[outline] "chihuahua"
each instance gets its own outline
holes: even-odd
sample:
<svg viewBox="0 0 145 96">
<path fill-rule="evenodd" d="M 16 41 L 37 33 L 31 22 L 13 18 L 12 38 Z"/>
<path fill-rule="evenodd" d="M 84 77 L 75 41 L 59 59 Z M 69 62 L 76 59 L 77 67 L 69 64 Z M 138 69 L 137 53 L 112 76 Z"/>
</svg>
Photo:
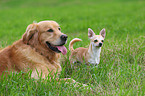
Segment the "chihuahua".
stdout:
<svg viewBox="0 0 145 96">
<path fill-rule="evenodd" d="M 106 34 L 105 29 L 103 29 L 101 30 L 99 35 L 95 35 L 95 34 L 92 29 L 88 28 L 88 36 L 90 40 L 90 43 L 89 48 L 85 48 L 81 47 L 74 49 L 73 50 L 73 45 L 75 42 L 82 41 L 82 40 L 78 38 L 74 38 L 74 39 L 70 41 L 69 45 L 69 49 L 71 52 L 71 54 L 69 58 L 71 64 L 72 63 L 78 62 L 83 63 L 83 59 L 87 65 L 91 64 L 95 65 L 99 64 L 100 60 L 101 47 L 102 47 L 105 37 Z"/>
</svg>

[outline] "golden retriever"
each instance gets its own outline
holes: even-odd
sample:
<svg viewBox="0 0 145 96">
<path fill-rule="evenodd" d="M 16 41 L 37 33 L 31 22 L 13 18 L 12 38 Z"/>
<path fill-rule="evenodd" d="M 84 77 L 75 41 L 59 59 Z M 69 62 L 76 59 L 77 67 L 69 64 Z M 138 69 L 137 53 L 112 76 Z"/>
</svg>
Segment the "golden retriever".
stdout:
<svg viewBox="0 0 145 96">
<path fill-rule="evenodd" d="M 54 21 L 41 21 L 41 22 L 28 25 L 28 26 L 25 33 L 23 34 L 22 39 L 19 40 L 13 43 L 12 45 L 5 48 L 0 51 L 0 75 L 4 74 L 8 74 L 9 71 L 16 72 L 22 71 L 27 72 L 31 69 L 32 71 L 31 77 L 36 79 L 40 78 L 39 77 L 37 73 L 38 71 L 39 75 L 40 75 L 42 71 L 42 78 L 44 78 L 48 76 L 49 74 L 53 76 L 54 76 L 55 73 L 60 74 L 61 70 L 62 70 L 59 62 L 60 54 L 58 53 L 62 53 L 64 56 L 67 52 L 67 50 L 65 46 L 63 45 L 66 43 L 67 39 L 67 35 L 61 33 L 61 31 L 60 27 L 58 23 Z M 66 78 L 62 80 L 66 80 L 71 78 Z M 72 78 L 73 82 L 76 82 L 73 80 Z"/>
</svg>

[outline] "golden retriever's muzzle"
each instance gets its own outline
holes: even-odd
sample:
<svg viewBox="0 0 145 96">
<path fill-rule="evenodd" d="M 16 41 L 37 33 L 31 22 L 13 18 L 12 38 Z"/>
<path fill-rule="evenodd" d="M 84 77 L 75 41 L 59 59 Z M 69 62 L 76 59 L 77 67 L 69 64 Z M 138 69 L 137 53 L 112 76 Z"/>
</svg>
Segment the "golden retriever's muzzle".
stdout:
<svg viewBox="0 0 145 96">
<path fill-rule="evenodd" d="M 50 49 L 58 53 L 62 52 L 58 50 L 58 48 L 52 45 L 48 42 L 46 42 L 46 43 Z"/>
<path fill-rule="evenodd" d="M 67 52 L 67 50 L 65 46 L 63 45 L 66 43 L 68 36 L 64 34 L 60 36 L 61 41 L 59 45 L 53 45 L 48 42 L 46 42 L 47 46 L 52 50 L 58 53 L 60 53 L 61 52 L 64 56 Z"/>
<path fill-rule="evenodd" d="M 61 44 L 57 46 L 61 46 L 65 44 L 67 40 L 68 36 L 64 34 L 65 35 L 61 35 L 61 37 L 60 35 L 61 41 L 62 44 Z"/>
</svg>

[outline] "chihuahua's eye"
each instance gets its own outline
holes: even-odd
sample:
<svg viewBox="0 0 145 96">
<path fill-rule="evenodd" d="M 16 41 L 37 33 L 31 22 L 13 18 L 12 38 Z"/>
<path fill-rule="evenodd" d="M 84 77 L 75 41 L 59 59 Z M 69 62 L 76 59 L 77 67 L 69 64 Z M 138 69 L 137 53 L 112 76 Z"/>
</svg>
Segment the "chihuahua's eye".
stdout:
<svg viewBox="0 0 145 96">
<path fill-rule="evenodd" d="M 54 32 L 52 31 L 54 30 L 51 29 L 47 30 L 47 32 Z"/>
<path fill-rule="evenodd" d="M 101 42 L 104 42 L 104 40 L 101 40 Z"/>
<path fill-rule="evenodd" d="M 94 40 L 94 42 L 98 42 L 98 40 Z"/>
<path fill-rule="evenodd" d="M 61 30 L 60 26 L 58 29 L 59 30 Z"/>
</svg>

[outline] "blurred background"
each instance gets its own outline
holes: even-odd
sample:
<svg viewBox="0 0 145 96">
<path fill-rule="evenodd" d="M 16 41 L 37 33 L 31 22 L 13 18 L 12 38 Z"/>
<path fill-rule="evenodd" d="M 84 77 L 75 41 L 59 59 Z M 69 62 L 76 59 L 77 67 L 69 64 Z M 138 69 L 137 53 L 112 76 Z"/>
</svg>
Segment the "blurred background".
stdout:
<svg viewBox="0 0 145 96">
<path fill-rule="evenodd" d="M 70 38 L 68 40 L 73 38 L 76 37 L 82 37 L 87 38 L 87 31 L 89 27 L 93 29 L 96 33 L 100 31 L 102 28 L 106 28 L 107 34 L 106 38 L 110 38 L 113 40 L 117 38 L 121 40 L 125 39 L 127 35 L 132 37 L 132 38 L 144 35 L 145 31 L 144 32 L 145 26 L 144 27 L 145 21 L 145 1 L 143 0 L 0 0 L 0 40 L 2 44 L 2 45 L 7 43 L 9 44 L 22 37 L 20 36 L 24 33 L 27 26 L 35 21 L 40 22 L 38 21 L 49 20 L 53 20 L 59 23 L 63 32 L 69 35 Z"/>
</svg>

